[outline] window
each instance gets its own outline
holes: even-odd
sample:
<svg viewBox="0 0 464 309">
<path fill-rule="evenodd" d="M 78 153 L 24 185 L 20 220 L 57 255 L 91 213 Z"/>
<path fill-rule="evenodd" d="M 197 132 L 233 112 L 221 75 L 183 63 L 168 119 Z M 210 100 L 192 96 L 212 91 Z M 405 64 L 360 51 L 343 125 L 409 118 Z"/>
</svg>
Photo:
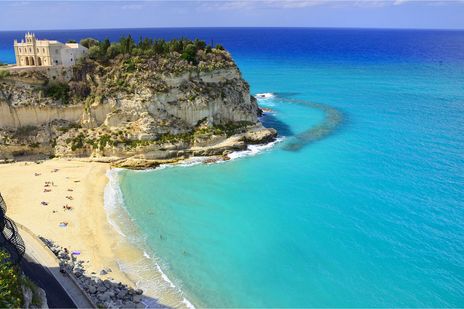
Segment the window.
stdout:
<svg viewBox="0 0 464 309">
<path fill-rule="evenodd" d="M 32 51 L 31 47 L 30 49 L 29 47 L 29 53 L 33 52 Z"/>
<path fill-rule="evenodd" d="M 45 55 L 45 48 L 43 48 L 43 52 Z"/>
<path fill-rule="evenodd" d="M 58 54 L 58 49 L 55 49 L 55 54 Z"/>
<path fill-rule="evenodd" d="M 70 61 L 72 62 L 73 60 L 71 57 Z"/>
<path fill-rule="evenodd" d="M 19 52 L 21 52 L 21 48 L 19 48 Z"/>
</svg>

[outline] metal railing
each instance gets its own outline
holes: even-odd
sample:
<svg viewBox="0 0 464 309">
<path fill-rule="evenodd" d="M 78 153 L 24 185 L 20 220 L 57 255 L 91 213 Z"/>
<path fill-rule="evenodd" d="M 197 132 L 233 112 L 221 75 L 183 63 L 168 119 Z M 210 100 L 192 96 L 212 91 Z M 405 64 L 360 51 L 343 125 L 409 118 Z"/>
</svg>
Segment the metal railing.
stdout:
<svg viewBox="0 0 464 309">
<path fill-rule="evenodd" d="M 6 215 L 6 211 L 7 209 L 6 204 L 1 194 L 0 195 L 0 248 L 5 249 L 10 255 L 10 261 L 16 264 L 20 262 L 25 252 L 25 246 L 23 241 L 13 221 L 9 219 Z"/>
</svg>

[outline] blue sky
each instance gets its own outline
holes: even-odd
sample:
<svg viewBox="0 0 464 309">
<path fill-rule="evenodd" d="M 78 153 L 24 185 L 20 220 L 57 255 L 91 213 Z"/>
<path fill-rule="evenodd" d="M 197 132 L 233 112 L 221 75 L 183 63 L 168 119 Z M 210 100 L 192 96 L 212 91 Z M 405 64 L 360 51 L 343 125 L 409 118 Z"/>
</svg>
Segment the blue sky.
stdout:
<svg viewBox="0 0 464 309">
<path fill-rule="evenodd" d="M 149 27 L 350 27 L 373 28 L 419 28 L 464 29 L 464 0 L 430 0 L 426 1 L 412 0 L 259 0 L 252 1 L 239 0 L 198 0 L 184 1 L 168 0 L 146 1 L 10 1 L 0 0 L 0 30 L 78 29 L 89 28 L 126 28 Z"/>
</svg>

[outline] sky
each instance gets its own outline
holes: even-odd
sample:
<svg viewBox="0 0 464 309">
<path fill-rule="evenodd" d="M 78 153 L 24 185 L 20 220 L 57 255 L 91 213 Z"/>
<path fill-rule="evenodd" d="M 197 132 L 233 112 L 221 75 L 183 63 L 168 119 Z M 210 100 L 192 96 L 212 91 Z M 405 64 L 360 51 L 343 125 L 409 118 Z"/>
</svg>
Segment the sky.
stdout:
<svg viewBox="0 0 464 309">
<path fill-rule="evenodd" d="M 18 1 L 0 0 L 0 31 L 13 30 L 85 29 L 108 28 L 178 27 L 342 27 L 365 28 L 401 28 L 464 29 L 464 0 L 282 0 L 197 0 L 181 1 L 175 0 L 127 1 L 57 1 Z"/>
</svg>

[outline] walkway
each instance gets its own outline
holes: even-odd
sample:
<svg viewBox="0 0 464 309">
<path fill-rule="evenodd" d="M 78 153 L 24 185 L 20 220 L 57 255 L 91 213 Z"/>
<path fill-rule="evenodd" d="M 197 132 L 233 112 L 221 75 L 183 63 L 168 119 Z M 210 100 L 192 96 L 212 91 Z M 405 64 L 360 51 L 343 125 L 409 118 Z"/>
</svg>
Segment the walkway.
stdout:
<svg viewBox="0 0 464 309">
<path fill-rule="evenodd" d="M 47 300 L 50 296 L 49 303 L 49 307 L 58 308 L 95 308 L 89 300 L 87 296 L 78 285 L 77 282 L 67 275 L 63 275 L 59 270 L 59 264 L 58 260 L 52 252 L 29 230 L 20 224 L 16 223 L 20 234 L 26 245 L 26 253 L 25 260 L 21 265 L 28 276 L 42 288 L 44 289 L 47 295 Z"/>
</svg>

